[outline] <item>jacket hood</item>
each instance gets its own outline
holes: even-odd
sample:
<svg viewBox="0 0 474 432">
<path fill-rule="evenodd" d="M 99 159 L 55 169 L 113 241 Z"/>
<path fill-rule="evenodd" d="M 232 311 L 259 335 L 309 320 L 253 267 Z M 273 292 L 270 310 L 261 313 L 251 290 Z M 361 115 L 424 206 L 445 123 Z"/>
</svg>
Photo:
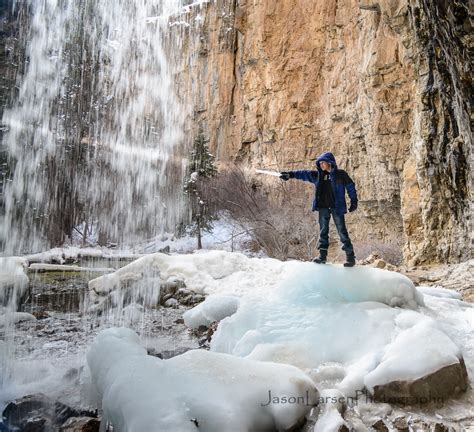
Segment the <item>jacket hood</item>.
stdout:
<svg viewBox="0 0 474 432">
<path fill-rule="evenodd" d="M 323 161 L 330 163 L 332 166 L 332 167 L 337 169 L 337 164 L 334 155 L 330 152 L 323 152 L 316 160 L 316 165 L 319 170 L 320 168 L 319 164 L 322 160 Z"/>
</svg>

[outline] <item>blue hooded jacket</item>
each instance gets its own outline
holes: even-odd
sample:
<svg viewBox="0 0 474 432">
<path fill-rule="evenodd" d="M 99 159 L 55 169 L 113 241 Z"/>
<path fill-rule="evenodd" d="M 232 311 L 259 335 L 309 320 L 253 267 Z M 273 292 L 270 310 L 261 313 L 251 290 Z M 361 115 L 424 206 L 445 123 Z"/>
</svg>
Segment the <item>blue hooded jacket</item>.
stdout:
<svg viewBox="0 0 474 432">
<path fill-rule="evenodd" d="M 317 170 L 298 170 L 289 172 L 292 177 L 299 180 L 311 182 L 315 185 L 315 194 L 312 206 L 312 211 L 318 210 L 318 200 L 321 194 L 320 179 L 323 175 L 323 171 L 320 167 L 320 162 L 323 161 L 330 163 L 332 168 L 329 174 L 329 178 L 331 183 L 335 206 L 334 210 L 339 215 L 347 214 L 347 207 L 345 195 L 346 189 L 352 204 L 357 205 L 358 199 L 354 182 L 344 170 L 338 169 L 334 155 L 329 152 L 323 152 L 316 160 L 316 164 Z"/>
</svg>

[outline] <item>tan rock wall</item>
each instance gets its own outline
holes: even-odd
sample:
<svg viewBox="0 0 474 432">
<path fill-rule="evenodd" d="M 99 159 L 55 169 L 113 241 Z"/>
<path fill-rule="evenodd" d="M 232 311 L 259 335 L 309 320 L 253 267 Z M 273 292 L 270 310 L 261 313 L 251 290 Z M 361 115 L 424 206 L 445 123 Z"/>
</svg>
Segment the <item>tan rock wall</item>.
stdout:
<svg viewBox="0 0 474 432">
<path fill-rule="evenodd" d="M 403 240 L 406 260 L 412 263 L 436 261 L 455 261 L 469 256 L 469 198 L 472 190 L 470 169 L 442 171 L 438 165 L 455 156 L 454 164 L 470 158 L 470 134 L 457 132 L 454 123 L 466 125 L 465 110 L 462 105 L 463 86 L 455 84 L 456 70 L 434 79 L 439 88 L 436 94 L 426 92 L 427 80 L 433 82 L 437 64 L 428 51 L 461 45 L 460 52 L 453 54 L 453 64 L 459 63 L 463 47 L 455 38 L 433 42 L 428 36 L 436 18 L 428 16 L 432 8 L 428 1 L 384 0 L 377 2 L 370 0 L 218 0 L 208 4 L 201 12 L 205 20 L 202 30 L 200 50 L 193 69 L 195 102 L 194 123 L 206 130 L 219 161 L 259 168 L 282 170 L 313 167 L 313 159 L 323 151 L 333 151 L 340 167 L 347 170 L 356 183 L 360 201 L 359 211 L 347 217 L 350 232 L 356 241 L 367 242 L 378 239 L 388 243 Z M 297 194 L 307 194 L 309 206 L 313 187 L 294 183 L 288 186 Z M 460 107 L 452 116 L 449 112 L 449 90 L 458 97 Z M 456 199 L 457 217 L 450 209 L 451 203 L 444 200 L 459 193 Z M 461 181 L 448 181 L 457 171 Z M 435 108 L 426 109 L 426 97 Z M 445 184 L 439 192 L 433 185 Z M 433 168 L 439 176 L 432 178 Z"/>
</svg>

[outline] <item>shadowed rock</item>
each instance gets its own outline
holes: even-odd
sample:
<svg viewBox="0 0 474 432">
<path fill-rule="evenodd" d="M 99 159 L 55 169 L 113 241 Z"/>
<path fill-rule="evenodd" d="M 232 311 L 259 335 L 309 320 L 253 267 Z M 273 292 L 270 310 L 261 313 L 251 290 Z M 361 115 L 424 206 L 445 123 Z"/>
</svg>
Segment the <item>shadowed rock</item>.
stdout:
<svg viewBox="0 0 474 432">
<path fill-rule="evenodd" d="M 468 377 L 466 367 L 462 357 L 459 362 L 451 365 L 446 366 L 430 374 L 418 379 L 411 381 L 393 381 L 386 384 L 374 386 L 373 396 L 376 401 L 380 401 L 405 405 L 413 405 L 426 404 L 432 402 L 442 402 L 451 397 L 456 397 L 467 390 L 468 382 Z"/>
</svg>

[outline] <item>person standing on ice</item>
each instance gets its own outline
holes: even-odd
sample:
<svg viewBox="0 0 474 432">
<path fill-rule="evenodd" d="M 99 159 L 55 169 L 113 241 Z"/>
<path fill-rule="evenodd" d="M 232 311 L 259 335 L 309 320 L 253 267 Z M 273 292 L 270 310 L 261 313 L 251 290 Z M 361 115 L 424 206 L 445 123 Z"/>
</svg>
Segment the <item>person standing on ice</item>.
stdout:
<svg viewBox="0 0 474 432">
<path fill-rule="evenodd" d="M 280 172 L 280 178 L 286 181 L 292 178 L 299 180 L 311 182 L 315 185 L 315 195 L 312 206 L 312 211 L 319 211 L 319 219 L 320 233 L 318 246 L 319 252 L 319 257 L 313 259 L 314 263 L 326 264 L 329 244 L 329 224 L 331 215 L 334 221 L 346 255 L 345 267 L 351 267 L 355 265 L 355 253 L 345 223 L 345 213 L 357 210 L 358 200 L 355 184 L 346 171 L 338 168 L 334 155 L 329 152 L 323 152 L 316 160 L 316 164 L 317 170 L 299 170 L 284 172 Z M 347 207 L 345 194 L 346 190 L 349 196 L 351 204 L 347 211 Z"/>
</svg>

